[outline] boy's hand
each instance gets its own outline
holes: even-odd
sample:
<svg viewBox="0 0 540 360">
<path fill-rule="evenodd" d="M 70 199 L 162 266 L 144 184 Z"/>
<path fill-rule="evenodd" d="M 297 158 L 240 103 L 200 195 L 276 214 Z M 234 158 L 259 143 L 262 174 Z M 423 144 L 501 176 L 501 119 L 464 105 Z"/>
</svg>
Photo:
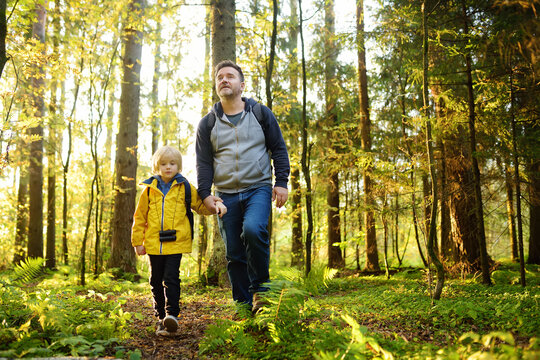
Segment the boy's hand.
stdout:
<svg viewBox="0 0 540 360">
<path fill-rule="evenodd" d="M 213 214 L 217 214 L 218 208 L 217 210 L 216 203 L 216 199 L 222 200 L 216 196 L 210 195 L 204 199 L 203 202 L 207 209 Z"/>
<path fill-rule="evenodd" d="M 217 201 L 216 203 L 217 213 L 221 219 L 227 212 L 227 208 L 223 203 L 222 201 Z"/>
<path fill-rule="evenodd" d="M 144 255 L 146 254 L 146 250 L 144 246 L 142 245 L 140 245 L 135 247 L 135 252 L 136 250 L 137 255 Z"/>
</svg>

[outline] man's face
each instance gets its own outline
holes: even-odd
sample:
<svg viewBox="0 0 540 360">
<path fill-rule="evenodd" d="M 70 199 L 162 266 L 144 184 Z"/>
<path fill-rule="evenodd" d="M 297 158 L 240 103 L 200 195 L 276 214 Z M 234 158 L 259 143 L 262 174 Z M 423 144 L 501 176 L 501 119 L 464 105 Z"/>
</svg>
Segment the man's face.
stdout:
<svg viewBox="0 0 540 360">
<path fill-rule="evenodd" d="M 239 72 L 235 69 L 231 67 L 225 67 L 220 69 L 216 75 L 216 89 L 217 93 L 220 98 L 230 98 L 230 99 L 241 96 L 245 83 L 241 81 Z"/>
</svg>

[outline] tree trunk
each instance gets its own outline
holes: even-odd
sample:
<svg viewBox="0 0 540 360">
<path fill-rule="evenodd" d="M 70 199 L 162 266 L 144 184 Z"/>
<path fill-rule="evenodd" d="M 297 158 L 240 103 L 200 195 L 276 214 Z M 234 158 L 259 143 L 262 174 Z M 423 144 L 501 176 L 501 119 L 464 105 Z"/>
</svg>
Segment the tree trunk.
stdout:
<svg viewBox="0 0 540 360">
<path fill-rule="evenodd" d="M 39 119 L 39 124 L 30 129 L 30 133 L 34 138 L 30 146 L 29 185 L 29 192 L 30 200 L 28 246 L 28 257 L 43 257 L 43 131 L 42 120 L 45 115 L 44 93 L 45 85 L 45 76 L 43 67 L 41 66 L 35 69 L 36 74 L 31 78 L 32 94 L 32 103 L 33 116 Z M 46 11 L 43 4 L 38 3 L 35 10 L 36 18 L 32 28 L 32 36 L 41 44 L 45 44 L 46 15 Z M 45 56 L 44 46 L 42 50 L 42 55 Z"/>
<path fill-rule="evenodd" d="M 236 59 L 235 51 L 236 47 L 235 18 L 235 0 L 211 0 L 211 34 L 212 56 L 212 68 L 215 68 L 216 65 L 223 60 L 230 60 L 234 62 Z M 225 245 L 217 228 L 217 223 L 214 224 L 212 255 L 210 257 L 206 276 L 209 281 L 217 281 L 216 285 L 224 286 L 228 286 L 229 283 L 226 270 Z M 212 97 L 214 103 L 220 100 L 215 90 L 215 86 L 212 86 Z"/>
<path fill-rule="evenodd" d="M 489 269 L 489 258 L 487 252 L 484 224 L 483 208 L 482 201 L 480 173 L 476 150 L 475 107 L 472 76 L 472 61 L 470 53 L 468 51 L 465 57 L 466 64 L 468 99 L 468 107 L 469 113 L 468 120 L 470 143 L 470 154 L 472 158 L 472 167 L 474 190 L 474 208 L 477 220 L 476 233 L 480 254 L 480 260 L 482 273 L 483 283 L 487 285 L 491 285 L 491 281 Z M 462 6 L 464 25 L 464 33 L 466 36 L 469 34 L 467 17 L 465 3 Z"/>
<path fill-rule="evenodd" d="M 337 125 L 338 120 L 336 107 L 337 93 L 336 85 L 337 81 L 336 76 L 337 59 L 338 51 L 334 39 L 336 35 L 335 30 L 334 0 L 327 0 L 325 3 L 325 32 L 324 36 L 325 66 L 325 95 L 326 121 L 329 131 L 326 137 L 333 152 L 339 151 L 334 144 L 333 127 Z M 339 177 L 337 166 L 331 164 L 335 161 L 329 161 L 330 165 L 328 166 L 329 172 L 328 176 L 329 180 L 327 187 L 327 212 L 328 234 L 328 266 L 331 268 L 343 268 L 343 263 L 342 251 L 339 245 L 341 241 L 340 220 Z"/>
<path fill-rule="evenodd" d="M 359 76 L 359 98 L 361 141 L 361 147 L 365 154 L 370 157 L 363 170 L 364 194 L 364 199 L 366 208 L 364 216 L 366 251 L 366 270 L 371 271 L 380 271 L 378 255 L 374 213 L 375 203 L 373 191 L 372 171 L 373 167 L 371 161 L 371 124 L 369 110 L 368 88 L 367 83 L 366 57 L 364 35 L 364 17 L 363 0 L 357 0 L 357 16 L 356 18 L 357 24 L 358 68 Z"/>
<path fill-rule="evenodd" d="M 156 152 L 159 146 L 160 113 L 159 104 L 159 82 L 161 75 L 160 71 L 161 55 L 161 41 L 162 43 L 161 32 L 162 28 L 160 18 L 157 22 L 156 37 L 156 42 L 155 44 L 156 48 L 154 58 L 154 71 L 152 81 L 151 104 L 152 108 L 151 121 L 151 128 L 152 138 L 151 142 L 152 148 L 152 155 Z"/>
<path fill-rule="evenodd" d="M 518 240 L 519 259 L 520 267 L 520 283 L 525 288 L 526 284 L 524 258 L 523 233 L 521 202 L 521 181 L 519 169 L 520 164 L 519 159 L 519 155 L 517 145 L 517 137 L 518 137 L 516 120 L 514 110 L 514 99 L 513 70 L 511 67 L 510 72 L 510 104 L 511 122 L 512 144 L 514 163 L 514 172 L 516 191 L 516 201 Z"/>
<path fill-rule="evenodd" d="M 512 176 L 510 166 L 505 160 L 504 168 L 506 196 L 507 194 L 506 203 L 508 225 L 511 253 L 511 260 L 516 263 L 519 259 L 518 248 L 518 244 L 516 231 L 515 216 L 514 201 L 512 181 Z"/>
<path fill-rule="evenodd" d="M 142 32 L 136 28 L 135 24 L 142 14 L 144 4 L 144 0 L 132 0 L 129 4 L 128 17 L 124 31 L 123 77 L 120 102 L 119 132 L 117 136 L 116 171 L 114 210 L 112 224 L 111 256 L 108 264 L 109 268 L 117 267 L 126 272 L 136 273 L 136 258 L 130 242 L 131 234 L 131 229 L 135 207 L 138 133 L 141 58 L 142 48 Z"/>
<path fill-rule="evenodd" d="M 450 216 L 448 196 L 448 192 L 447 171 L 445 143 L 442 139 L 438 141 L 438 146 L 440 153 L 439 169 L 440 191 L 440 210 L 441 214 L 440 227 L 440 247 L 439 252 L 442 259 L 452 259 L 452 239 L 450 238 L 451 230 Z"/>
<path fill-rule="evenodd" d="M 291 265 L 299 269 L 303 269 L 304 263 L 303 228 L 302 217 L 302 191 L 300 181 L 300 167 L 297 161 L 291 161 L 291 199 L 290 203 L 291 207 L 292 242 L 291 247 Z M 298 91 L 298 55 L 297 57 L 299 27 L 298 29 L 298 7 L 297 0 L 290 0 L 290 6 L 291 12 L 290 16 L 289 39 L 288 48 L 289 64 L 291 68 L 290 83 L 290 94 L 292 103 L 290 117 L 291 128 L 296 136 L 291 137 L 296 138 L 300 137 L 299 127 L 299 116 L 300 112 L 297 99 Z M 293 155 L 293 146 L 289 146 L 291 155 Z M 292 140 L 290 143 L 296 145 Z"/>
<path fill-rule="evenodd" d="M 208 6 L 206 9 L 205 24 L 205 32 L 204 36 L 205 42 L 205 58 L 203 76 L 203 99 L 201 112 L 201 116 L 206 115 L 211 106 L 211 91 L 212 85 L 210 73 L 210 69 L 211 65 L 210 60 L 211 55 L 210 51 L 211 42 L 210 44 L 211 30 L 210 22 L 211 10 Z M 200 221 L 200 229 L 198 249 L 198 257 L 197 261 L 198 265 L 198 276 L 201 277 L 203 266 L 207 258 L 206 254 L 208 249 L 209 229 L 209 223 L 206 217 L 199 217 Z"/>
<path fill-rule="evenodd" d="M 422 4 L 422 11 L 423 19 L 422 23 L 423 45 L 423 106 L 426 125 L 426 146 L 428 157 L 429 169 L 431 181 L 431 208 L 430 225 L 428 231 L 428 235 L 427 249 L 429 256 L 437 271 L 437 283 L 433 295 L 433 300 L 439 300 L 441 295 L 445 279 L 444 269 L 442 264 L 437 257 L 435 246 L 436 232 L 436 221 L 438 197 L 437 180 L 435 170 L 435 164 L 433 150 L 433 145 L 430 114 L 429 115 L 428 81 L 428 40 L 427 19 L 426 0 Z"/>
<path fill-rule="evenodd" d="M 212 216 L 213 220 L 213 243 L 214 247 L 211 254 L 205 276 L 206 280 L 206 284 L 211 285 L 225 287 L 230 284 L 227 272 L 227 267 L 226 250 L 221 237 L 216 216 Z M 216 245 L 222 245 L 217 247 Z"/>
<path fill-rule="evenodd" d="M 306 70 L 305 47 L 303 31 L 303 21 L 302 0 L 298 0 L 299 22 L 299 30 L 301 42 L 301 52 L 302 56 L 301 60 L 302 66 L 302 92 L 303 96 L 302 103 L 302 152 L 301 163 L 302 171 L 306 184 L 306 191 L 305 195 L 306 203 L 307 227 L 306 234 L 306 260 L 305 275 L 307 276 L 311 270 L 311 259 L 313 227 L 312 200 L 312 194 L 310 168 L 310 155 L 311 145 L 307 142 L 309 122 L 307 118 L 307 77 Z"/>
<path fill-rule="evenodd" d="M 273 73 L 276 50 L 277 34 L 277 18 L 279 10 L 277 0 L 272 0 L 273 8 L 273 14 L 272 31 L 270 45 L 270 52 L 267 65 L 266 63 L 265 87 L 267 103 L 267 107 L 272 110 L 273 99 L 272 90 L 272 77 Z M 268 230 L 271 246 L 273 243 L 274 253 L 276 248 L 276 243 L 273 239 L 274 232 L 273 231 L 273 211 L 272 207 L 269 215 L 268 226 Z"/>
<path fill-rule="evenodd" d="M 26 256 L 26 251 L 25 251 L 28 233 L 28 182 L 29 180 L 26 165 L 21 164 L 19 168 L 19 178 L 17 202 L 16 221 L 16 230 L 13 263 L 16 265 L 23 261 Z M 20 140 L 19 143 L 23 143 Z"/>
<path fill-rule="evenodd" d="M 57 144 L 60 143 L 56 132 L 58 124 L 57 98 L 58 80 L 53 78 L 51 85 L 51 94 L 50 96 L 51 102 L 49 106 L 50 121 L 49 126 L 49 136 L 47 146 L 48 185 L 47 198 L 47 217 L 46 266 L 51 269 L 56 268 L 56 190 Z M 53 15 L 53 53 L 57 54 L 59 47 L 60 25 L 60 5 L 59 0 L 55 0 L 55 11 Z"/>
<path fill-rule="evenodd" d="M 0 79 L 3 72 L 3 70 L 8 59 L 6 53 L 6 47 L 7 27 L 6 10 L 7 4 L 7 0 L 2 0 L 4 1 L 0 1 Z"/>
<path fill-rule="evenodd" d="M 529 252 L 527 262 L 529 264 L 535 264 L 540 265 L 540 160 L 532 160 L 528 167 L 529 177 L 530 177 L 529 192 L 529 207 L 530 211 L 529 232 Z"/>
</svg>

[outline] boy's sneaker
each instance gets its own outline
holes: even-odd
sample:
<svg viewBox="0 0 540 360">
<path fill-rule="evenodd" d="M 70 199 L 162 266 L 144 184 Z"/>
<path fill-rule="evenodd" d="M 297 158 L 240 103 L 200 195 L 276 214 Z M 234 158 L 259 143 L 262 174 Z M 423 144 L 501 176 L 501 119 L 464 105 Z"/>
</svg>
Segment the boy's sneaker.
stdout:
<svg viewBox="0 0 540 360">
<path fill-rule="evenodd" d="M 162 319 L 160 319 L 157 324 L 156 333 L 156 335 L 167 336 L 169 335 L 169 333 L 166 329 L 165 327 Z"/>
<path fill-rule="evenodd" d="M 163 325 L 167 332 L 172 333 L 176 332 L 178 328 L 178 321 L 177 317 L 171 315 L 167 315 L 163 320 Z"/>
</svg>

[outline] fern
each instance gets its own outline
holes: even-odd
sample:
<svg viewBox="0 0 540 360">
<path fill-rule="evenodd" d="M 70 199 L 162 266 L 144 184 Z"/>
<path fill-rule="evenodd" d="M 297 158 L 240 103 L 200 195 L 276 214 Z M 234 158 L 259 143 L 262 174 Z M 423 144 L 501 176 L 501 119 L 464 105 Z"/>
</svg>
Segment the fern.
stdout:
<svg viewBox="0 0 540 360">
<path fill-rule="evenodd" d="M 47 270 L 44 265 L 45 263 L 45 259 L 37 257 L 39 258 L 28 258 L 23 261 L 14 267 L 12 277 L 13 275 L 13 283 L 20 285 L 27 284 L 45 274 Z"/>
</svg>

